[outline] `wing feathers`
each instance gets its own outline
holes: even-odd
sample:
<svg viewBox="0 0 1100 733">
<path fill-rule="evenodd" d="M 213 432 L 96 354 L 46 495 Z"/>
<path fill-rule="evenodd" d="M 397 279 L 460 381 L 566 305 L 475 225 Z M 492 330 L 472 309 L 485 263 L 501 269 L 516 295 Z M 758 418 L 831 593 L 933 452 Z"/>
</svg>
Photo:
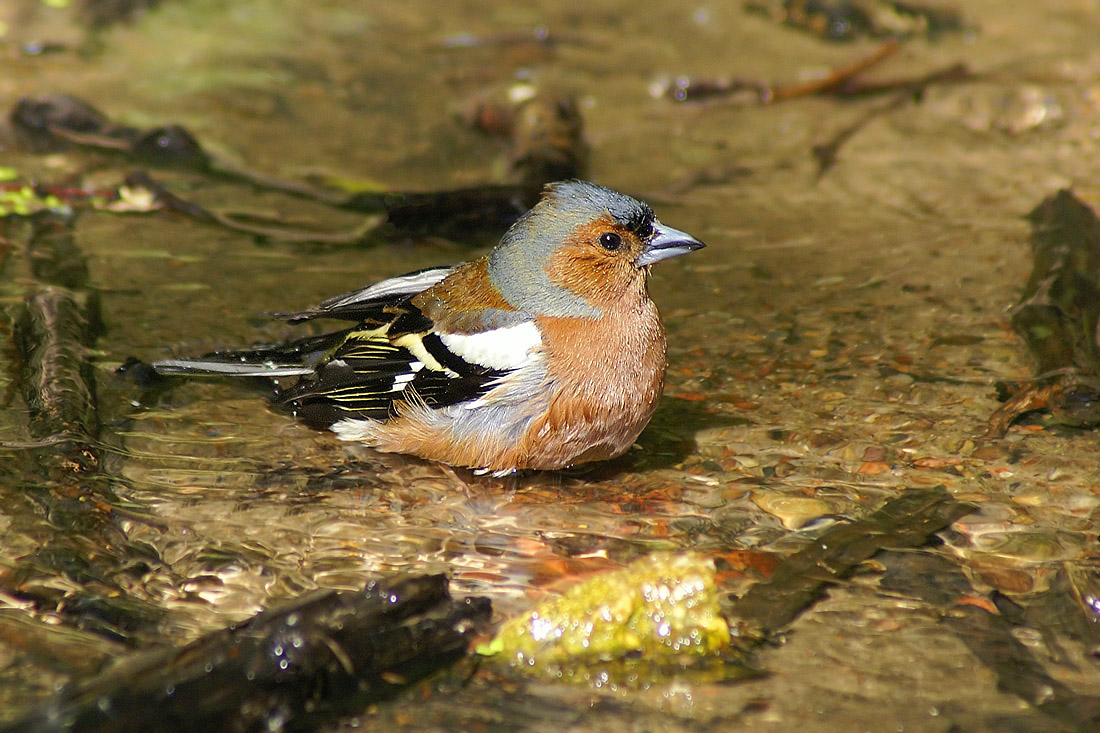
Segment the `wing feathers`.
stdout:
<svg viewBox="0 0 1100 733">
<path fill-rule="evenodd" d="M 385 420 L 395 415 L 403 404 L 416 403 L 435 408 L 465 402 L 475 404 L 505 375 L 539 357 L 541 338 L 535 323 L 512 311 L 503 322 L 493 308 L 463 310 L 463 323 L 483 325 L 480 333 L 438 333 L 434 321 L 412 302 L 412 297 L 444 280 L 456 268 L 436 267 L 394 278 L 327 300 L 312 309 L 277 316 L 292 322 L 329 318 L 358 321 L 357 325 L 332 333 L 307 337 L 280 345 L 211 354 L 192 360 L 174 359 L 154 363 L 159 373 L 204 376 L 299 378 L 289 387 L 279 380 L 276 400 L 308 423 L 321 428 L 346 419 Z"/>
<path fill-rule="evenodd" d="M 428 268 L 379 282 L 358 290 L 336 296 L 325 301 L 313 308 L 298 312 L 272 314 L 278 318 L 294 323 L 320 318 L 330 318 L 355 321 L 368 320 L 390 320 L 381 316 L 387 307 L 412 297 L 442 280 L 457 268 L 451 266 Z"/>
</svg>

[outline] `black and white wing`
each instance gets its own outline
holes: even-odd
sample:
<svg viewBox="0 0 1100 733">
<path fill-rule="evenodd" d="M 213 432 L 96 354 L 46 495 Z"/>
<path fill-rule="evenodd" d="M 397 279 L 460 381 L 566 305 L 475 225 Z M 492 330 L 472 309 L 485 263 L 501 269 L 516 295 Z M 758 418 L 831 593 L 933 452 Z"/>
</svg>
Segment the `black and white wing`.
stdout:
<svg viewBox="0 0 1100 733">
<path fill-rule="evenodd" d="M 324 318 L 357 321 L 355 326 L 278 345 L 214 353 L 193 359 L 165 360 L 152 364 L 159 373 L 192 376 L 270 377 L 277 386 L 276 401 L 308 424 L 321 428 L 346 419 L 385 420 L 394 416 L 403 402 L 440 407 L 479 399 L 502 377 L 533 359 L 542 341 L 533 320 L 517 314 L 500 328 L 487 314 L 484 332 L 457 334 L 438 332 L 435 323 L 411 302 L 414 296 L 445 278 L 455 268 L 436 267 L 393 278 L 328 300 L 311 309 L 277 316 L 294 323 Z M 286 387 L 287 377 L 299 378 Z"/>
<path fill-rule="evenodd" d="M 383 420 L 393 417 L 400 403 L 415 402 L 430 407 L 440 407 L 475 400 L 489 390 L 495 382 L 520 364 L 484 357 L 484 350 L 469 351 L 465 346 L 492 339 L 491 335 L 459 336 L 437 333 L 432 321 L 410 303 L 398 307 L 399 314 L 384 326 L 351 330 L 343 341 L 311 374 L 280 394 L 277 400 L 305 422 L 318 427 L 326 427 L 345 419 Z"/>
<path fill-rule="evenodd" d="M 152 365 L 157 372 L 165 375 L 203 377 L 214 376 L 237 377 L 280 377 L 309 375 L 345 340 L 349 333 L 369 326 L 381 326 L 395 319 L 397 309 L 425 289 L 439 282 L 454 270 L 453 265 L 425 269 L 381 281 L 355 291 L 335 296 L 310 309 L 298 312 L 273 314 L 278 318 L 294 323 L 323 318 L 358 322 L 358 326 L 320 335 L 294 340 L 284 344 L 259 346 L 246 349 L 213 352 L 196 358 L 159 360 Z"/>
</svg>

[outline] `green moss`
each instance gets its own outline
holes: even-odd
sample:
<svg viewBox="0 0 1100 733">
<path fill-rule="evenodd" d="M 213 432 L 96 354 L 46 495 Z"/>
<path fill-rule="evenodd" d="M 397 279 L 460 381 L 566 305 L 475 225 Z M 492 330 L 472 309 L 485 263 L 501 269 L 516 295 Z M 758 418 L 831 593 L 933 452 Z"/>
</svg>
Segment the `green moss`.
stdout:
<svg viewBox="0 0 1100 733">
<path fill-rule="evenodd" d="M 45 210 L 49 210 L 64 214 L 70 213 L 70 208 L 54 195 L 39 195 L 31 186 L 22 186 L 19 190 L 0 191 L 0 217 L 11 216 L 27 216 Z"/>
<path fill-rule="evenodd" d="M 479 650 L 482 654 L 499 655 L 519 667 L 562 676 L 561 668 L 603 662 L 617 662 L 627 658 L 640 659 L 659 666 L 687 655 L 698 657 L 726 650 L 730 639 L 729 627 L 720 613 L 712 560 L 693 553 L 652 553 L 621 570 L 609 572 L 576 585 L 560 597 L 544 603 L 504 624 L 493 641 Z"/>
</svg>

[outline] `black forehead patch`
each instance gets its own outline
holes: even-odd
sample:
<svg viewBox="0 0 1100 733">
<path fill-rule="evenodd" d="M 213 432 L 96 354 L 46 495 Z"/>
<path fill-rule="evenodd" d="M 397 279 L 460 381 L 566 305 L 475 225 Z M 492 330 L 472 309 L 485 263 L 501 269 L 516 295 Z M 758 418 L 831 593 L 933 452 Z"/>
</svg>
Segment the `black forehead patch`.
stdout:
<svg viewBox="0 0 1100 733">
<path fill-rule="evenodd" d="M 618 223 L 644 240 L 651 236 L 653 231 L 654 213 L 648 205 L 629 196 L 601 186 L 584 181 L 573 180 L 560 183 L 550 184 L 547 188 L 547 194 L 555 199 L 559 208 L 570 211 L 581 216 L 597 216 L 606 212 Z"/>
<path fill-rule="evenodd" d="M 644 203 L 620 194 L 626 205 L 618 209 L 608 208 L 615 220 L 644 240 L 652 235 L 653 229 L 654 214 L 650 207 Z"/>
</svg>

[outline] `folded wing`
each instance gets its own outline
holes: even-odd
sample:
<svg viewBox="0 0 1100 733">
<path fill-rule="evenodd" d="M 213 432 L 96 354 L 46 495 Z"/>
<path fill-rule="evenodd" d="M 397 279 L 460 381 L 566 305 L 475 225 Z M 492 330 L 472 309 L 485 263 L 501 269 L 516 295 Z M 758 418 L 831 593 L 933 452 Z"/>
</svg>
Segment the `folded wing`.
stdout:
<svg viewBox="0 0 1100 733">
<path fill-rule="evenodd" d="M 323 428 L 346 418 L 384 420 L 395 415 L 400 403 L 417 402 L 433 408 L 476 399 L 487 392 L 498 379 L 520 364 L 516 357 L 503 358 L 484 348 L 489 345 L 501 348 L 490 335 L 475 337 L 436 333 L 432 320 L 410 302 L 415 295 L 445 278 L 455 268 L 439 266 L 388 280 L 332 298 L 309 310 L 275 315 L 294 324 L 324 318 L 356 321 L 356 326 L 275 345 L 264 345 L 242 350 L 214 352 L 194 359 L 170 359 L 152 364 L 160 374 L 189 376 L 254 377 L 269 379 L 276 385 L 276 400 L 308 424 Z M 527 350 L 531 344 L 520 341 L 514 347 Z"/>
</svg>

